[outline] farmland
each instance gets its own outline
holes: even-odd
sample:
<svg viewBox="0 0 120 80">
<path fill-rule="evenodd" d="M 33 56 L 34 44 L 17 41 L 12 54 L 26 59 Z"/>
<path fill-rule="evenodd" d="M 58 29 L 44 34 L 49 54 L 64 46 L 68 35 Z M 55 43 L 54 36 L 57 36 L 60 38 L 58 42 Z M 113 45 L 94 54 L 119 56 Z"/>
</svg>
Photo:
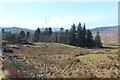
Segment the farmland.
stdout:
<svg viewBox="0 0 120 80">
<path fill-rule="evenodd" d="M 19 71 L 21 71 L 26 74 L 32 78 L 39 78 L 43 77 L 52 78 L 117 78 L 118 76 L 118 66 L 119 68 L 118 59 L 118 54 L 117 47 L 113 46 L 108 46 L 112 48 L 105 48 L 91 49 L 76 47 L 64 44 L 56 43 L 43 42 L 39 42 L 39 43 L 26 44 L 22 45 L 7 45 L 7 48 L 13 51 L 12 53 L 6 52 L 8 53 L 3 53 L 5 54 L 9 57 L 12 62 L 13 66 Z M 106 47 L 108 47 L 107 45 Z"/>
</svg>

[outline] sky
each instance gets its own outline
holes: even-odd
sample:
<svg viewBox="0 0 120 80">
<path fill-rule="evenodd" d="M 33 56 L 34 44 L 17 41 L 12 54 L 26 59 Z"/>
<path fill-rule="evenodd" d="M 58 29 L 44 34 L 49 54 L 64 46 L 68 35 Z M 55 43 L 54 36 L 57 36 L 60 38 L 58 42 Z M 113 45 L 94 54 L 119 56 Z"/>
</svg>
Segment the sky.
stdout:
<svg viewBox="0 0 120 80">
<path fill-rule="evenodd" d="M 70 28 L 73 23 L 77 26 L 80 21 L 83 25 L 84 23 L 86 24 L 86 28 L 89 29 L 97 27 L 107 26 L 111 26 L 118 25 L 118 2 L 0 2 L 0 27 L 18 27 L 32 29 L 34 30 L 39 27 L 41 28 L 50 27 L 62 27 L 67 29 Z"/>
</svg>

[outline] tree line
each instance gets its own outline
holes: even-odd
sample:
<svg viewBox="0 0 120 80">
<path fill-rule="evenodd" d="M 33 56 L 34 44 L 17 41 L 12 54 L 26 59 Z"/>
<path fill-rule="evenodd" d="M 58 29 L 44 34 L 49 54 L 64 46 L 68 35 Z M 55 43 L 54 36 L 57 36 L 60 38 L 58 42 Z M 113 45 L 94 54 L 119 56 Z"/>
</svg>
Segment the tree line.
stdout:
<svg viewBox="0 0 120 80">
<path fill-rule="evenodd" d="M 101 39 L 99 33 L 99 32 L 98 30 L 95 37 L 92 36 L 92 32 L 91 31 L 86 29 L 85 23 L 82 25 L 80 22 L 77 26 L 74 24 L 70 26 L 72 27 L 68 30 L 69 29 L 65 30 L 63 29 L 65 28 L 60 28 L 60 30 L 59 31 L 55 31 L 53 32 L 51 27 L 47 28 L 46 27 L 44 31 L 39 30 L 41 29 L 39 28 L 37 28 L 34 32 L 34 34 L 29 33 L 31 32 L 24 33 L 26 32 L 22 31 L 19 33 L 11 33 L 10 31 L 8 32 L 4 31 L 4 29 L 2 29 L 2 33 L 3 37 L 2 38 L 3 40 L 12 41 L 20 43 L 24 43 L 39 42 L 49 42 L 60 43 L 67 44 L 80 47 L 89 47 L 87 48 L 96 47 L 102 47 Z"/>
</svg>

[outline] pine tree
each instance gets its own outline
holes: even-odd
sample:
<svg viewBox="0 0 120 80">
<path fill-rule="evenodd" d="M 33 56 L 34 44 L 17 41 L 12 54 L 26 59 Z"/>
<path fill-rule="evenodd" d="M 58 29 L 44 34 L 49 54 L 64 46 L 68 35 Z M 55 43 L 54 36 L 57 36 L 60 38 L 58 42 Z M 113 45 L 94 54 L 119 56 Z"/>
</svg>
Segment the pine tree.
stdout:
<svg viewBox="0 0 120 80">
<path fill-rule="evenodd" d="M 26 34 L 26 38 L 29 38 L 30 36 L 30 32 L 27 32 Z"/>
<path fill-rule="evenodd" d="M 4 29 L 2 29 L 2 40 L 6 40 L 6 33 Z"/>
<path fill-rule="evenodd" d="M 59 32 L 58 30 L 59 35 L 58 38 L 60 43 L 65 43 L 65 35 L 64 28 L 60 28 Z"/>
<path fill-rule="evenodd" d="M 86 47 L 86 27 L 84 22 L 83 29 L 83 36 L 82 39 L 83 41 L 82 44 L 83 42 L 82 47 Z"/>
<path fill-rule="evenodd" d="M 27 32 L 26 34 L 26 38 L 29 43 L 30 40 L 30 32 Z"/>
<path fill-rule="evenodd" d="M 58 41 L 58 36 L 56 31 L 55 33 L 55 43 L 59 42 Z"/>
<path fill-rule="evenodd" d="M 45 28 L 44 33 L 44 35 L 48 35 L 49 29 L 47 28 Z"/>
<path fill-rule="evenodd" d="M 21 31 L 19 35 L 18 42 L 23 44 L 28 42 L 26 40 L 25 37 L 25 32 L 23 31 Z"/>
<path fill-rule="evenodd" d="M 79 23 L 77 28 L 77 32 L 76 41 L 76 45 L 80 47 L 81 45 L 82 47 L 83 41 L 82 43 L 83 40 L 82 39 L 83 35 L 81 23 Z"/>
<path fill-rule="evenodd" d="M 13 41 L 15 41 L 15 34 L 13 34 L 11 38 L 12 38 Z"/>
<path fill-rule="evenodd" d="M 52 28 L 50 26 L 48 29 L 48 35 L 50 35 L 54 32 L 52 32 Z"/>
<path fill-rule="evenodd" d="M 23 31 L 21 31 L 19 36 L 20 38 L 24 38 L 25 36 L 25 32 Z"/>
<path fill-rule="evenodd" d="M 65 44 L 68 44 L 68 37 L 69 31 L 67 29 L 65 32 Z"/>
<path fill-rule="evenodd" d="M 75 44 L 76 40 L 76 35 L 75 37 L 76 27 L 74 23 L 71 27 L 69 34 L 69 44 L 75 46 L 76 42 Z"/>
<path fill-rule="evenodd" d="M 99 34 L 99 31 L 97 31 L 97 33 L 95 37 L 95 41 L 96 47 L 102 47 L 101 38 Z"/>
<path fill-rule="evenodd" d="M 86 37 L 86 44 L 87 42 L 86 47 L 91 48 L 89 47 L 94 47 L 94 40 L 92 34 L 93 33 L 89 30 L 87 30 Z"/>
<path fill-rule="evenodd" d="M 40 40 L 40 38 L 41 32 L 39 28 L 37 28 L 37 29 L 34 33 L 34 40 L 35 42 L 39 42 Z"/>
<path fill-rule="evenodd" d="M 64 30 L 65 29 L 61 27 L 59 31 L 63 32 Z"/>
<path fill-rule="evenodd" d="M 6 30 L 2 29 L 2 33 L 5 33 L 5 31 Z"/>
</svg>

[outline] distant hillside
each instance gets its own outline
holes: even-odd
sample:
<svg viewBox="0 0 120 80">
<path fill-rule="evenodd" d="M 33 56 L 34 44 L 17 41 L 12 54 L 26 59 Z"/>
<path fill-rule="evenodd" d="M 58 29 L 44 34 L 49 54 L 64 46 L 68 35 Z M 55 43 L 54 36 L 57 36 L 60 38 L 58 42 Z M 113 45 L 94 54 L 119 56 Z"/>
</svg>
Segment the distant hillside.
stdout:
<svg viewBox="0 0 120 80">
<path fill-rule="evenodd" d="M 0 27 L 0 30 L 4 29 L 6 31 L 10 31 L 14 33 L 17 33 L 21 31 L 33 33 L 35 31 L 33 30 L 28 29 L 24 28 L 14 27 Z"/>
<path fill-rule="evenodd" d="M 24 28 L 14 27 L 0 27 L 0 30 L 4 29 L 6 31 L 10 31 L 14 33 L 17 33 L 21 31 L 27 32 L 34 33 L 34 30 Z M 59 28 L 55 27 L 57 28 L 52 28 L 52 31 L 59 31 L 61 29 Z M 40 28 L 41 31 L 44 31 L 46 29 L 44 28 Z"/>
<path fill-rule="evenodd" d="M 99 27 L 92 29 L 91 30 L 94 37 L 96 35 L 96 31 L 99 31 L 101 36 L 101 40 L 104 46 L 105 45 L 118 45 L 118 26 L 111 26 L 107 27 Z"/>
<path fill-rule="evenodd" d="M 109 26 L 105 27 L 97 27 L 89 30 L 94 31 L 117 31 L 118 30 L 118 26 Z"/>
</svg>

